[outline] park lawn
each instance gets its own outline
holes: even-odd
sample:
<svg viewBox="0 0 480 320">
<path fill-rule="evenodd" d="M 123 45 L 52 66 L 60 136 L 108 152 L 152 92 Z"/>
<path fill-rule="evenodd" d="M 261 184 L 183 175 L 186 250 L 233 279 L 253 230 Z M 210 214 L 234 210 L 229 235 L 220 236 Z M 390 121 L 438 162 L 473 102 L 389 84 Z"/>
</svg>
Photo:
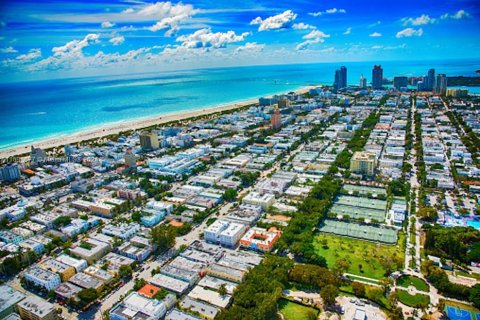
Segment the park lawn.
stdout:
<svg viewBox="0 0 480 320">
<path fill-rule="evenodd" d="M 414 286 L 417 290 L 427 292 L 429 291 L 429 285 L 423 280 L 419 278 L 414 276 L 410 276 L 406 275 L 407 276 L 401 276 L 397 281 L 397 285 L 403 287 L 407 288 L 410 286 Z"/>
<path fill-rule="evenodd" d="M 406 290 L 397 290 L 398 298 L 400 302 L 408 306 L 413 307 L 427 307 L 430 301 L 430 300 L 429 296 L 421 294 L 417 294 L 413 295 L 409 294 Z"/>
<path fill-rule="evenodd" d="M 307 320 L 316 319 L 319 311 L 317 309 L 299 304 L 285 299 L 280 299 L 278 303 L 279 312 L 284 316 L 285 320 Z"/>
<path fill-rule="evenodd" d="M 325 258 L 329 267 L 332 267 L 338 259 L 346 259 L 350 262 L 350 266 L 347 272 L 356 275 L 376 279 L 381 279 L 385 277 L 385 271 L 380 262 L 381 257 L 392 257 L 394 254 L 401 257 L 404 262 L 405 256 L 404 244 L 405 242 L 405 235 L 400 232 L 398 243 L 394 245 L 386 245 L 352 238 L 329 234 L 322 233 L 317 236 L 314 241 L 314 246 L 317 253 Z M 328 249 L 323 248 L 323 244 L 324 239 L 327 241 Z M 361 272 L 359 264 L 362 267 Z"/>
</svg>

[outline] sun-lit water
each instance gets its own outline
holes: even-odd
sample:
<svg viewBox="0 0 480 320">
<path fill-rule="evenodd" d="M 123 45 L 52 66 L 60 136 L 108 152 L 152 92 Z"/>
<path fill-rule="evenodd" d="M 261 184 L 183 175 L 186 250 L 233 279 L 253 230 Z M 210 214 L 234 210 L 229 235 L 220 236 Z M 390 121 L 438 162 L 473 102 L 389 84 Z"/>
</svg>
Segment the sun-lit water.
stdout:
<svg viewBox="0 0 480 320">
<path fill-rule="evenodd" d="M 0 84 L 0 149 L 28 143 L 64 134 L 68 134 L 114 122 L 132 120 L 143 117 L 197 109 L 289 91 L 309 84 L 332 84 L 334 70 L 343 64 L 348 68 L 348 84 L 357 84 L 361 73 L 370 81 L 373 62 L 357 62 L 355 63 L 333 63 L 243 67 L 198 70 L 122 76 L 97 77 Z M 423 75 L 433 66 L 437 71 L 449 75 L 473 76 L 480 67 L 480 61 L 471 61 L 455 62 L 382 62 L 385 77 L 391 78 L 395 75 Z M 472 88 L 476 93 L 480 92 L 479 88 Z"/>
</svg>

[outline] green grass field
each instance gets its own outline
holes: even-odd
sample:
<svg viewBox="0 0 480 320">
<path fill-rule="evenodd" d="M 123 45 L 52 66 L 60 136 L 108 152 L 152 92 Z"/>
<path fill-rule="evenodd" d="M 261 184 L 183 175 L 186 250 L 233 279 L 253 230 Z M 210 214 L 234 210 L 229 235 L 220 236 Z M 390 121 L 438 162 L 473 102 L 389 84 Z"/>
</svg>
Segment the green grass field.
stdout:
<svg viewBox="0 0 480 320">
<path fill-rule="evenodd" d="M 421 308 L 423 307 L 427 307 L 430 301 L 430 300 L 429 296 L 421 294 L 412 295 L 407 292 L 408 291 L 402 290 L 397 290 L 398 296 L 399 301 L 404 304 L 411 307 Z"/>
<path fill-rule="evenodd" d="M 466 272 L 460 271 L 456 271 L 456 275 L 462 276 L 475 279 L 480 281 L 480 274 L 478 274 L 474 273 L 470 274 Z"/>
<path fill-rule="evenodd" d="M 278 303 L 279 307 L 279 312 L 284 316 L 285 320 L 310 320 L 317 319 L 318 314 L 318 310 L 311 307 L 304 306 L 300 304 L 290 301 L 286 299 L 280 299 Z"/>
<path fill-rule="evenodd" d="M 350 262 L 350 266 L 347 272 L 353 274 L 369 278 L 380 279 L 385 277 L 385 270 L 381 262 L 381 257 L 390 257 L 397 256 L 398 260 L 404 261 L 405 256 L 404 243 L 404 234 L 399 232 L 399 240 L 397 244 L 393 245 L 386 245 L 345 237 L 328 234 L 319 234 L 315 239 L 314 246 L 318 254 L 326 258 L 329 267 L 333 266 L 337 260 L 345 258 Z"/>
<path fill-rule="evenodd" d="M 423 280 L 417 277 L 411 276 L 406 275 L 401 277 L 397 280 L 397 285 L 403 287 L 407 288 L 410 286 L 414 286 L 417 290 L 427 292 L 429 291 L 429 285 Z"/>
</svg>

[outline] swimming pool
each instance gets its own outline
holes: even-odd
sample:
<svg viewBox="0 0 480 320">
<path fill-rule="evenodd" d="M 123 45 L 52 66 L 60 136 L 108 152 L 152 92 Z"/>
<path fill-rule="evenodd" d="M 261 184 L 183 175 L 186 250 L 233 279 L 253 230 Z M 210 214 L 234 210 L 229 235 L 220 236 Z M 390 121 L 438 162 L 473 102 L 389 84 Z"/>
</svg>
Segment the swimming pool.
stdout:
<svg viewBox="0 0 480 320">
<path fill-rule="evenodd" d="M 473 227 L 478 230 L 480 230 L 480 221 L 474 220 L 468 220 L 467 223 L 467 225 Z"/>
</svg>

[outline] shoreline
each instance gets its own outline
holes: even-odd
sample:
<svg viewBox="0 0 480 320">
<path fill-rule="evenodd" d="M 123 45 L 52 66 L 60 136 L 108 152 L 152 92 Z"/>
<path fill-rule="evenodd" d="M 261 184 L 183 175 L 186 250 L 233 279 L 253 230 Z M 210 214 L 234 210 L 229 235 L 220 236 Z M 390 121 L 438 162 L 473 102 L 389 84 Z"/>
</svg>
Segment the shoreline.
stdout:
<svg viewBox="0 0 480 320">
<path fill-rule="evenodd" d="M 64 134 L 60 133 L 54 138 L 50 138 L 42 139 L 25 144 L 10 147 L 0 151 L 0 159 L 7 159 L 11 157 L 15 157 L 29 152 L 32 145 L 36 148 L 49 149 L 70 144 L 74 144 L 89 140 L 102 138 L 111 135 L 126 131 L 137 130 L 156 125 L 163 124 L 174 121 L 187 120 L 185 119 L 226 111 L 230 111 L 244 107 L 251 104 L 258 103 L 258 97 L 237 102 L 232 102 L 219 105 L 192 110 L 181 111 L 159 115 L 150 116 L 134 120 L 129 120 L 101 125 L 96 129 L 91 128 L 87 128 L 75 133 L 69 134 Z M 292 91 L 298 94 L 306 93 L 310 89 L 317 86 L 308 85 Z"/>
</svg>

